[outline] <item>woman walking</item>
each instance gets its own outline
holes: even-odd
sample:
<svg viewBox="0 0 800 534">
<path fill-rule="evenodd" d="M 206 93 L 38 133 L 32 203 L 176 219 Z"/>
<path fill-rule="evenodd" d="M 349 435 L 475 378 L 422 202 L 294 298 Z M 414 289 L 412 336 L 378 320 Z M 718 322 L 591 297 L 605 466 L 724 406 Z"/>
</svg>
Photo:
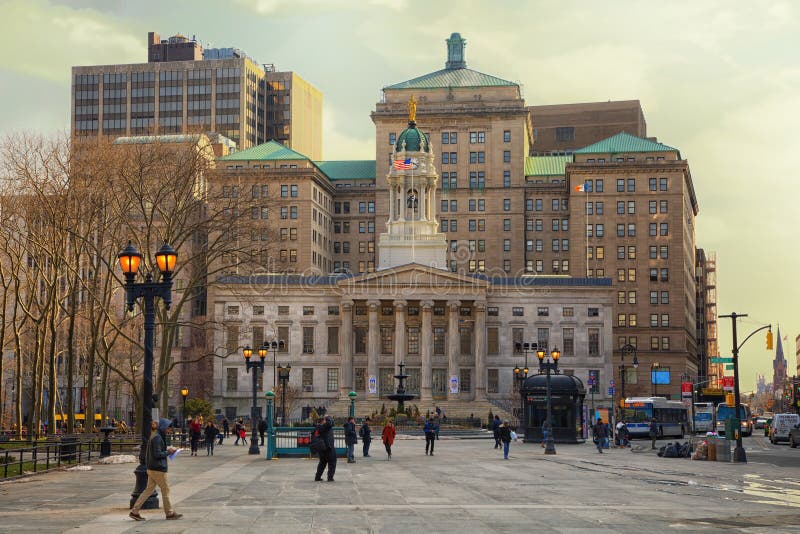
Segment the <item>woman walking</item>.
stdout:
<svg viewBox="0 0 800 534">
<path fill-rule="evenodd" d="M 202 426 L 199 418 L 194 418 L 190 420 L 189 428 L 190 436 L 191 452 L 191 456 L 196 456 L 201 435 Z"/>
<path fill-rule="evenodd" d="M 501 442 L 503 443 L 503 449 L 504 459 L 508 459 L 509 450 L 511 439 L 511 430 L 509 425 L 509 421 L 505 420 L 500 426 L 499 429 Z"/>
<path fill-rule="evenodd" d="M 214 450 L 214 446 L 217 436 L 218 430 L 210 419 L 205 426 L 204 432 L 205 444 L 207 452 L 207 456 L 213 455 Z"/>
<path fill-rule="evenodd" d="M 388 455 L 388 460 L 391 460 L 392 455 L 391 450 L 395 437 L 396 433 L 396 429 L 391 419 L 387 419 L 387 421 L 382 431 L 382 440 L 385 446 L 386 451 Z"/>
</svg>

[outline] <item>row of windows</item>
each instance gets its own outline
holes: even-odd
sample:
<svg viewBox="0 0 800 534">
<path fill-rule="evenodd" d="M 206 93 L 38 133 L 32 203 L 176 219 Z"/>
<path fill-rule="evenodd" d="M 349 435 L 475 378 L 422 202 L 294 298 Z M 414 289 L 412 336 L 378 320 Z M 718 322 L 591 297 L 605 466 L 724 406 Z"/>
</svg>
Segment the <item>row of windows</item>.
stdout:
<svg viewBox="0 0 800 534">
<path fill-rule="evenodd" d="M 551 244 L 551 250 L 554 252 L 561 252 L 559 251 L 568 252 L 569 250 L 569 239 L 552 239 Z M 539 239 L 534 240 L 526 240 L 526 251 L 543 252 L 543 240 Z"/>
<path fill-rule="evenodd" d="M 565 259 L 553 259 L 551 262 L 551 273 L 569 273 L 570 270 L 569 265 L 569 260 Z M 535 272 L 540 273 L 544 272 L 544 260 L 540 259 L 530 259 L 526 260 L 525 269 L 526 272 Z M 510 272 L 510 264 L 509 267 L 503 269 L 507 272 Z"/>
<path fill-rule="evenodd" d="M 543 211 L 543 199 L 539 198 L 534 199 L 526 198 L 525 203 L 525 211 Z M 566 197 L 562 199 L 551 199 L 551 211 L 567 211 L 569 206 L 569 201 Z"/>
<path fill-rule="evenodd" d="M 130 93 L 132 98 L 149 98 L 155 96 L 155 87 L 144 87 L 142 88 L 133 88 Z"/>
<path fill-rule="evenodd" d="M 183 94 L 183 90 L 182 86 L 160 86 L 159 89 L 159 96 L 180 96 Z"/>
<path fill-rule="evenodd" d="M 94 85 L 98 84 L 99 80 L 99 76 L 92 74 L 84 74 L 80 75 L 75 75 L 75 85 Z"/>
<path fill-rule="evenodd" d="M 569 219 L 551 219 L 551 227 L 553 231 L 558 232 L 560 230 L 564 232 L 569 232 Z M 543 219 L 526 219 L 526 231 L 535 231 L 539 232 L 543 231 Z"/>
<path fill-rule="evenodd" d="M 114 74 L 103 74 L 103 80 L 104 84 L 127 83 L 127 73 L 116 73 Z"/>
<path fill-rule="evenodd" d="M 127 125 L 126 119 L 106 119 L 102 121 L 102 126 L 104 130 L 117 129 L 126 129 Z"/>
<path fill-rule="evenodd" d="M 159 111 L 182 111 L 183 106 L 181 101 L 159 101 Z"/>
<path fill-rule="evenodd" d="M 231 93 L 240 93 L 240 83 L 235 83 L 219 84 L 219 82 L 216 86 L 216 94 Z"/>
</svg>

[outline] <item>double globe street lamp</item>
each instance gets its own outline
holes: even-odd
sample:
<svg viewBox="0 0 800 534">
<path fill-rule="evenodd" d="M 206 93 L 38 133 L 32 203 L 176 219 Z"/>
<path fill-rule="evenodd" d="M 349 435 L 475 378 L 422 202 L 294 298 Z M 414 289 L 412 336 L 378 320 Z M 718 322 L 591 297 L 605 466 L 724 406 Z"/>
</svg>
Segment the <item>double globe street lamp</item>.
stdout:
<svg viewBox="0 0 800 534">
<path fill-rule="evenodd" d="M 546 372 L 546 420 L 551 426 L 545 441 L 545 454 L 552 455 L 556 454 L 553 435 L 554 431 L 554 427 L 552 423 L 551 388 L 551 372 L 558 375 L 558 361 L 561 354 L 557 347 L 550 352 L 551 362 L 549 357 L 545 362 L 546 352 L 543 348 L 537 351 L 537 356 L 539 360 L 539 373 Z"/>
<path fill-rule="evenodd" d="M 632 354 L 632 364 L 634 369 L 638 369 L 639 363 L 637 356 L 637 348 L 630 344 L 626 344 L 620 348 L 620 356 L 621 356 L 619 369 L 620 375 L 620 400 L 619 404 L 620 414 L 624 409 L 625 395 L 626 373 L 625 356 Z"/>
<path fill-rule="evenodd" d="M 524 353 L 525 361 L 524 368 L 520 369 L 518 365 L 513 369 L 515 382 L 520 393 L 520 414 L 519 418 L 523 433 L 527 433 L 527 416 L 525 407 L 524 396 L 521 390 L 523 384 L 529 373 L 528 360 L 528 355 L 537 351 L 537 342 L 515 342 L 515 352 L 520 353 Z"/>
<path fill-rule="evenodd" d="M 133 311 L 137 299 L 143 299 L 144 315 L 144 366 L 142 396 L 141 441 L 139 464 L 135 470 L 136 481 L 130 504 L 131 508 L 147 485 L 146 453 L 148 446 L 154 400 L 153 391 L 153 360 L 155 329 L 155 297 L 161 298 L 168 311 L 171 303 L 172 276 L 175 270 L 177 259 L 177 252 L 165 242 L 155 255 L 156 264 L 161 277 L 161 282 L 153 282 L 153 272 L 148 272 L 145 276 L 145 282 L 135 282 L 142 260 L 142 255 L 129 241 L 127 246 L 118 256 L 119 263 L 125 279 L 126 307 L 129 312 Z M 159 507 L 158 495 L 154 492 L 144 503 L 143 508 L 154 509 Z"/>
<path fill-rule="evenodd" d="M 281 424 L 285 426 L 286 424 L 286 389 L 290 376 L 291 368 L 291 364 L 287 364 L 286 366 L 278 366 L 277 368 L 278 376 L 281 386 L 282 403 L 281 412 Z"/>
<path fill-rule="evenodd" d="M 263 373 L 265 360 L 267 352 L 266 348 L 263 346 L 258 349 L 259 360 L 255 361 L 251 361 L 253 351 L 248 344 L 243 350 L 243 354 L 246 362 L 246 369 L 248 373 L 253 369 L 252 378 L 252 396 L 251 419 L 251 440 L 248 454 L 260 454 L 258 443 L 257 426 L 258 417 L 257 392 L 257 379 L 259 370 Z"/>
</svg>

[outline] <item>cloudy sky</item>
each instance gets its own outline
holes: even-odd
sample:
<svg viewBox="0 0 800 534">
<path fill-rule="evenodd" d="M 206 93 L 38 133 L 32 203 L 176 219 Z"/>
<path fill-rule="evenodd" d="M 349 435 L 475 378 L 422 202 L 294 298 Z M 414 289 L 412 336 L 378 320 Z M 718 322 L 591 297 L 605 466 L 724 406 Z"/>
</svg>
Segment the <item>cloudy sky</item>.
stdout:
<svg viewBox="0 0 800 534">
<path fill-rule="evenodd" d="M 146 61 L 146 33 L 195 35 L 205 46 L 241 48 L 258 61 L 297 72 L 324 93 L 324 157 L 328 159 L 374 159 L 374 131 L 369 115 L 380 95 L 381 87 L 444 67 L 446 37 L 458 30 L 467 40 L 467 62 L 471 68 L 521 83 L 528 104 L 541 104 L 640 99 L 651 135 L 676 148 L 689 160 L 700 206 L 697 222 L 697 245 L 717 253 L 719 313 L 749 313 L 739 326 L 740 338 L 764 323 L 780 324 L 791 375 L 795 365 L 795 337 L 800 331 L 797 285 L 790 274 L 800 259 L 797 236 L 800 220 L 792 159 L 800 153 L 796 128 L 800 110 L 800 31 L 800 1 L 673 0 L 669 2 L 546 0 L 517 1 L 343 0 L 195 0 L 191 1 L 115 0 L 0 0 L 0 89 L 0 136 L 24 130 L 55 132 L 69 128 L 70 66 Z M 743 390 L 753 389 L 757 372 L 772 376 L 772 357 L 760 334 L 751 339 L 741 352 Z M 720 352 L 731 354 L 730 319 L 720 327 Z"/>
</svg>

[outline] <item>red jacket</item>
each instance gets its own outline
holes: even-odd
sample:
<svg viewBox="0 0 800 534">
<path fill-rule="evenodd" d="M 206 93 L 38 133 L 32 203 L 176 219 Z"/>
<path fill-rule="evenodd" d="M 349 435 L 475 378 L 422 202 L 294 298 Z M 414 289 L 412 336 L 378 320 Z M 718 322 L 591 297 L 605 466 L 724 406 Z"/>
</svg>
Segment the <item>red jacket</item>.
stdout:
<svg viewBox="0 0 800 534">
<path fill-rule="evenodd" d="M 395 437 L 396 433 L 396 429 L 394 425 L 387 424 L 382 431 L 382 441 L 391 445 L 393 444 Z"/>
</svg>

